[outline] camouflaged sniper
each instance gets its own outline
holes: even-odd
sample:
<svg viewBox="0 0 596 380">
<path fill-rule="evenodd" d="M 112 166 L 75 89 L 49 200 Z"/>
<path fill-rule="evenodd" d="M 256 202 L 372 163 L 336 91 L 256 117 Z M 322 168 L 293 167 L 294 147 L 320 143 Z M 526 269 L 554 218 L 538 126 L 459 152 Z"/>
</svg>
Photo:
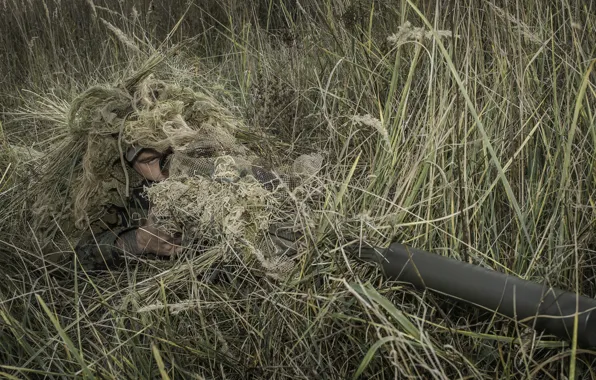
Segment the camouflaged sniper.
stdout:
<svg viewBox="0 0 596 380">
<path fill-rule="evenodd" d="M 84 269 L 97 269 L 115 265 L 122 259 L 122 253 L 114 246 L 118 237 L 143 224 L 150 200 L 159 223 L 169 231 L 183 234 L 189 244 L 198 239 L 217 245 L 235 244 L 247 254 L 255 256 L 272 273 L 278 269 L 285 271 L 290 264 L 270 261 L 267 257 L 278 250 L 273 238 L 267 238 L 267 232 L 277 230 L 280 224 L 291 225 L 293 207 L 283 194 L 296 188 L 303 179 L 310 178 L 321 166 L 321 156 L 303 156 L 296 161 L 288 174 L 279 173 L 244 144 L 251 131 L 210 95 L 175 84 L 155 79 L 150 73 L 155 63 L 149 62 L 143 69 L 116 86 L 97 86 L 89 89 L 73 101 L 67 115 L 67 129 L 63 139 L 50 151 L 45 166 L 47 173 L 69 170 L 53 182 L 46 180 L 48 191 L 38 195 L 33 209 L 38 221 L 36 230 L 42 241 L 55 243 L 57 235 L 56 223 L 70 236 L 81 236 L 81 231 L 87 231 L 78 241 L 76 250 Z M 131 146 L 155 149 L 162 152 L 170 148 L 170 179 L 158 184 L 149 184 L 125 163 L 125 154 Z"/>
</svg>

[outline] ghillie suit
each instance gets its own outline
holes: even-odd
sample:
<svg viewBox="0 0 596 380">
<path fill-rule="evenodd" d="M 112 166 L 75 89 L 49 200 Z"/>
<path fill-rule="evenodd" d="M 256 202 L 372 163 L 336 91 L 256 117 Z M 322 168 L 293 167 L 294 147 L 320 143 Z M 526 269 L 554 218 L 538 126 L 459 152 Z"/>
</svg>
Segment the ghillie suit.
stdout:
<svg viewBox="0 0 596 380">
<path fill-rule="evenodd" d="M 150 60 L 140 71 L 116 86 L 97 86 L 90 88 L 73 101 L 66 116 L 64 136 L 50 149 L 44 169 L 47 174 L 40 182 L 33 209 L 36 230 L 43 246 L 58 242 L 61 235 L 72 241 L 57 248 L 67 252 L 84 230 L 91 230 L 87 246 L 93 256 L 95 251 L 110 246 L 124 229 L 141 225 L 146 217 L 147 203 L 139 194 L 146 182 L 124 161 L 124 153 L 130 145 L 140 146 L 162 152 L 169 149 L 173 152 L 169 164 L 172 177 L 163 183 L 152 185 L 148 194 L 158 223 L 172 232 L 183 233 L 187 244 L 206 240 L 210 246 L 239 244 L 263 258 L 260 248 L 274 248 L 263 239 L 263 233 L 272 229 L 273 222 L 279 222 L 271 210 L 282 210 L 283 198 L 277 190 L 287 187 L 295 188 L 298 181 L 317 171 L 321 163 L 319 158 L 299 158 L 294 165 L 295 175 L 279 175 L 255 153 L 260 149 L 266 150 L 266 140 L 259 138 L 259 144 L 249 149 L 250 140 L 256 141 L 256 132 L 250 130 L 214 98 L 204 93 L 172 83 L 155 79 L 151 72 L 159 60 Z M 100 262 L 107 258 L 103 253 Z"/>
<path fill-rule="evenodd" d="M 158 219 L 159 224 L 171 234 L 182 233 L 188 246 L 198 240 L 228 256 L 231 249 L 257 259 L 267 274 L 275 278 L 286 275 L 292 269 L 293 263 L 286 256 L 299 254 L 299 237 L 305 227 L 304 222 L 310 219 L 306 198 L 316 194 L 313 190 L 320 186 L 315 176 L 321 167 L 322 157 L 317 155 L 303 155 L 296 159 L 290 174 L 281 174 L 257 164 L 263 160 L 256 159 L 250 162 L 243 158 L 225 155 L 203 160 L 191 160 L 184 156 L 174 155 L 170 169 L 170 178 L 147 189 L 147 194 L 152 204 L 152 212 Z"/>
</svg>

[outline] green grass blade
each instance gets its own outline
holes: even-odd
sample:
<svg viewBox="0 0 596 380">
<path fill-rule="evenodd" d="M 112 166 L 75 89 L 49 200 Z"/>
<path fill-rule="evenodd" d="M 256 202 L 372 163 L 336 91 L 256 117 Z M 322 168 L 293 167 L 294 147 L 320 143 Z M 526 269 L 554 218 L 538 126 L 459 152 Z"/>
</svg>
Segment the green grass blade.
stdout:
<svg viewBox="0 0 596 380">
<path fill-rule="evenodd" d="M 84 359 L 81 352 L 77 349 L 72 341 L 68 335 L 64 330 L 55 316 L 48 307 L 40 296 L 36 294 L 36 298 L 48 317 L 62 339 L 68 350 L 76 359 L 82 368 L 84 374 L 86 378 L 94 378 Z"/>
<path fill-rule="evenodd" d="M 151 347 L 152 352 L 157 364 L 162 380 L 170 380 L 170 378 L 166 370 L 165 365 L 162 358 L 160 353 L 159 350 L 155 344 L 152 344 Z"/>
<path fill-rule="evenodd" d="M 412 2 L 411 0 L 406 0 L 412 8 L 431 31 L 439 48 L 440 49 L 453 77 L 456 81 L 468 108 L 473 117 L 482 136 L 483 143 L 490 154 L 491 160 L 497 171 L 508 197 L 514 210 L 520 226 L 524 234 L 532 255 L 535 251 L 532 247 L 532 241 L 526 225 L 525 219 L 508 179 L 507 178 L 482 121 L 479 116 L 471 100 L 463 82 L 453 63 L 449 53 L 442 42 L 432 25 L 428 20 Z"/>
<path fill-rule="evenodd" d="M 375 355 L 378 350 L 385 344 L 396 339 L 389 335 L 388 337 L 384 337 L 375 342 L 370 348 L 362 360 L 358 368 L 353 377 L 354 380 L 360 377 L 366 369 Z"/>
<path fill-rule="evenodd" d="M 378 291 L 370 284 L 365 284 L 363 287 L 359 284 L 355 283 L 350 285 L 357 292 L 383 308 L 398 324 L 403 330 L 413 338 L 420 341 L 420 335 L 419 331 L 414 324 L 385 297 L 378 293 Z"/>
</svg>

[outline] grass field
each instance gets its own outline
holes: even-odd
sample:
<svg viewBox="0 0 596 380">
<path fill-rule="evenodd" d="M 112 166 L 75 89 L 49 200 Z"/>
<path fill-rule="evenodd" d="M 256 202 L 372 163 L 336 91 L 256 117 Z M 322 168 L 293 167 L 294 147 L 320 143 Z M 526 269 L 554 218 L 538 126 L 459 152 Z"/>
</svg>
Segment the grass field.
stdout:
<svg viewBox="0 0 596 380">
<path fill-rule="evenodd" d="M 375 269 L 347 258 L 341 246 L 355 237 L 383 246 L 395 240 L 423 249 L 592 297 L 596 296 L 596 60 L 596 4 L 589 1 L 492 0 L 439 2 L 408 0 L 291 0 L 233 1 L 0 0 L 0 341 L 0 376 L 8 378 L 192 378 L 203 379 L 362 378 L 596 378 L 595 353 L 542 334 L 498 315 L 401 284 L 385 281 Z M 319 152 L 324 155 L 326 185 L 320 208 L 304 217 L 312 239 L 293 276 L 284 282 L 267 277 L 257 261 L 234 257 L 225 263 L 235 268 L 231 286 L 205 283 L 208 269 L 222 258 L 185 256 L 177 261 L 145 263 L 100 277 L 63 275 L 39 247 L 26 207 L 13 201 L 39 173 L 32 156 L 15 145 L 45 152 L 64 126 L 56 115 L 90 84 L 113 83 L 157 53 L 166 57 L 155 74 L 209 91 L 249 126 L 259 128 L 287 143 L 278 159 L 292 159 L 303 153 Z"/>
</svg>

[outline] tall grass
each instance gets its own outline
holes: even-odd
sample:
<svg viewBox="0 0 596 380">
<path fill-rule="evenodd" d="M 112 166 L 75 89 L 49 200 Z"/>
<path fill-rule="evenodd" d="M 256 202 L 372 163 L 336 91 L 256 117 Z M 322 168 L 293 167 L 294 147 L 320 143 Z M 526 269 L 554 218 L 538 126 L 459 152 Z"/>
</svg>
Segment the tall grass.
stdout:
<svg viewBox="0 0 596 380">
<path fill-rule="evenodd" d="M 395 240 L 440 254 L 595 297 L 594 279 L 596 175 L 596 116 L 593 64 L 596 54 L 596 6 L 588 2 L 498 1 L 431 2 L 370 0 L 268 1 L 241 6 L 222 2 L 151 2 L 89 1 L 72 6 L 69 1 L 21 2 L 4 0 L 0 17 L 3 84 L 4 136 L 9 143 L 45 148 L 42 142 L 55 128 L 46 121 L 33 123 L 13 117 L 31 104 L 31 91 L 67 100 L 90 83 L 111 81 L 155 51 L 171 50 L 161 73 L 205 86 L 231 102 L 249 125 L 260 126 L 290 143 L 282 159 L 315 150 L 326 154 L 328 183 L 319 210 L 315 210 L 316 228 L 308 231 L 312 244 L 294 281 L 278 282 L 262 277 L 255 263 L 236 260 L 229 285 L 204 282 L 215 259 L 208 255 L 167 263 L 143 263 L 103 278 L 74 277 L 43 257 L 32 240 L 33 232 L 10 229 L 9 209 L 0 220 L 1 281 L 0 286 L 0 372 L 7 377 L 65 376 L 195 378 L 400 378 L 408 376 L 430 378 L 593 378 L 594 353 L 549 338 L 497 315 L 384 280 L 375 271 L 346 257 L 341 245 L 359 238 L 381 246 Z M 10 193 L 2 192 L 11 169 L 0 165 L 0 207 L 10 202 Z"/>
</svg>

